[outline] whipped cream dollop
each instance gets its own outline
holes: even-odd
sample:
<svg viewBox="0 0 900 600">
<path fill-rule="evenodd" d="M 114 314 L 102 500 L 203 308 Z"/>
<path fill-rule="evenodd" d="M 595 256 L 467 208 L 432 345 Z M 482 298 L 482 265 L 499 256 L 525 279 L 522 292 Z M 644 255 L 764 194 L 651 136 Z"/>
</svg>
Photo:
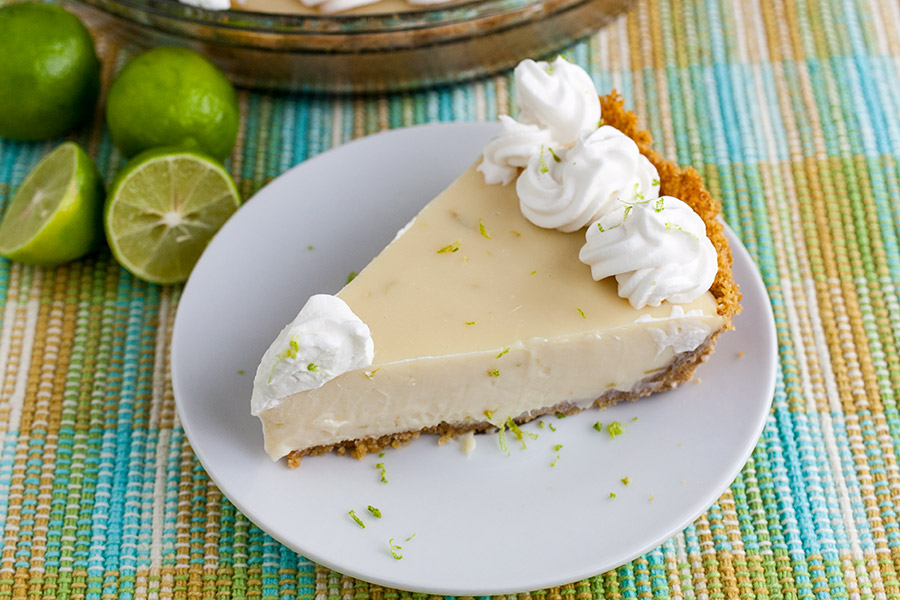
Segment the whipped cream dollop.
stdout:
<svg viewBox="0 0 900 600">
<path fill-rule="evenodd" d="M 536 226 L 568 232 L 576 231 L 618 208 L 635 203 L 644 203 L 657 199 L 659 192 L 659 177 L 656 168 L 640 152 L 635 142 L 616 128 L 602 125 L 599 129 L 583 131 L 574 147 L 568 150 L 555 151 L 548 148 L 531 157 L 515 185 L 523 215 Z"/>
<path fill-rule="evenodd" d="M 630 205 L 606 215 L 587 228 L 586 241 L 579 254 L 580 260 L 590 266 L 593 279 L 598 280 L 614 275 L 618 283 L 618 295 L 627 299 L 636 310 L 648 306 L 658 306 L 664 300 L 674 303 L 687 303 L 696 299 L 710 288 L 718 271 L 717 252 L 706 234 L 705 222 L 687 204 L 672 196 L 663 196 L 653 201 Z"/>
<path fill-rule="evenodd" d="M 255 415 L 279 405 L 284 398 L 296 393 L 318 388 L 331 379 L 349 371 L 371 365 L 374 357 L 374 344 L 368 326 L 358 318 L 344 301 L 333 295 L 320 294 L 310 297 L 295 319 L 283 329 L 264 355 L 255 375 L 251 403 L 251 413 Z"/>
<path fill-rule="evenodd" d="M 575 144 L 581 131 L 596 129 L 602 113 L 597 92 L 589 73 L 559 56 L 552 63 L 524 60 L 515 69 L 515 93 L 521 110 L 517 121 L 506 115 L 500 117 L 502 128 L 500 134 L 488 144 L 478 170 L 483 173 L 487 184 L 509 184 L 517 175 L 519 169 L 526 166 L 530 158 L 540 152 L 541 148 L 553 148 L 557 153 Z"/>
</svg>

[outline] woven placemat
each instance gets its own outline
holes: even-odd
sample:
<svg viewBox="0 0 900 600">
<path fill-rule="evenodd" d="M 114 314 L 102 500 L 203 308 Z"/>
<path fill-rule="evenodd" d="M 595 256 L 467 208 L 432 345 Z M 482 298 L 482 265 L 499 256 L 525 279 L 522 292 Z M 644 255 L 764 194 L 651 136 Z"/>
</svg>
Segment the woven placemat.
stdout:
<svg viewBox="0 0 900 600">
<path fill-rule="evenodd" d="M 900 388 L 898 284 L 900 280 L 900 3 L 875 0 L 644 0 L 606 29 L 566 50 L 566 56 L 589 69 L 601 91 L 617 88 L 649 128 L 665 156 L 698 169 L 761 270 L 773 304 L 779 343 L 779 373 L 773 407 L 758 446 L 730 489 L 686 530 L 632 563 L 591 579 L 521 596 L 553 598 L 898 598 L 900 555 L 897 392 Z M 0 261 L 0 555 L 0 596 L 88 599 L 265 597 L 374 600 L 408 595 L 341 576 L 291 552 L 255 528 L 213 486 L 188 445 L 175 413 L 168 368 L 169 339 L 180 290 L 137 282 L 102 253 L 59 269 L 37 269 Z M 239 93 L 243 127 L 228 166 L 245 198 L 289 167 L 342 142 L 377 131 L 431 121 L 493 119 L 510 108 L 511 79 L 507 75 L 457 86 L 401 95 L 332 98 Z M 30 144 L 0 140 L 0 211 L 30 168 L 57 142 Z M 91 152 L 108 181 L 122 164 L 98 113 L 93 123 L 71 136 Z M 135 50 L 98 40 L 106 83 Z"/>
</svg>

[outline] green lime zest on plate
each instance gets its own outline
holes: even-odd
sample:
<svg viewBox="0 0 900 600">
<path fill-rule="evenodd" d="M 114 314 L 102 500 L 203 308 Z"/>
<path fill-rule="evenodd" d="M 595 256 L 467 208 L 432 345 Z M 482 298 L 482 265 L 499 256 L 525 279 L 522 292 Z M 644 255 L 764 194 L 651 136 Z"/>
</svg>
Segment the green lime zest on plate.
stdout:
<svg viewBox="0 0 900 600">
<path fill-rule="evenodd" d="M 494 368 L 495 369 L 491 369 L 487 370 L 487 374 L 491 377 L 499 377 L 500 374 L 498 369 Z"/>
<path fill-rule="evenodd" d="M 499 359 L 500 358 L 504 355 L 508 353 L 510 349 L 509 348 L 505 348 L 499 352 L 496 356 L 495 358 Z"/>
<path fill-rule="evenodd" d="M 22 263 L 43 266 L 55 266 L 81 257 L 93 250 L 102 238 L 102 209 L 104 193 L 103 183 L 95 165 L 88 155 L 74 142 L 65 142 L 45 156 L 27 175 L 8 205 L 0 227 L 0 255 Z"/>
<path fill-rule="evenodd" d="M 510 417 L 505 421 L 510 431 L 512 431 L 516 438 L 520 443 L 523 449 L 527 449 L 525 438 L 526 436 L 532 440 L 537 439 L 538 435 L 531 432 L 523 431 L 515 421 Z"/>
<path fill-rule="evenodd" d="M 506 427 L 505 423 L 501 423 L 498 427 L 498 443 L 500 447 L 502 452 L 508 457 L 510 456 L 510 451 L 507 443 L 506 434 Z"/>
<path fill-rule="evenodd" d="M 614 421 L 607 426 L 607 431 L 611 440 L 625 432 L 622 426 L 618 421 Z"/>
<path fill-rule="evenodd" d="M 354 510 L 351 509 L 348 513 L 348 514 L 352 519 L 355 522 L 362 528 L 365 530 L 366 526 L 362 520 L 358 517 Z"/>
<path fill-rule="evenodd" d="M 630 485 L 630 478 L 627 476 L 624 477 L 620 479 L 620 480 L 623 485 L 628 486 Z"/>
<path fill-rule="evenodd" d="M 375 464 L 375 468 L 380 470 L 380 481 L 385 484 L 389 482 L 386 476 L 386 467 L 384 462 L 380 462 Z"/>
<path fill-rule="evenodd" d="M 212 237 L 239 207 L 240 199 L 235 184 L 222 166 L 204 155 L 189 150 L 149 150 L 137 156 L 117 175 L 105 205 L 104 224 L 108 243 L 117 261 L 135 276 L 152 283 L 171 284 L 185 281 Z"/>
<path fill-rule="evenodd" d="M 460 247 L 460 242 L 456 241 L 441 248 L 436 251 L 440 254 L 443 253 L 454 253 L 458 251 Z"/>
<path fill-rule="evenodd" d="M 402 550 L 402 547 L 394 543 L 394 538 L 389 538 L 389 550 L 391 555 L 395 560 L 399 560 L 403 558 L 403 555 L 398 553 L 399 550 Z"/>
<path fill-rule="evenodd" d="M 603 426 L 598 420 L 592 427 L 593 427 L 593 429 L 599 432 L 600 432 L 603 430 Z"/>
<path fill-rule="evenodd" d="M 611 499 L 615 499 L 616 497 L 616 493 L 614 492 L 610 492 L 608 497 Z"/>
<path fill-rule="evenodd" d="M 378 518 L 382 518 L 382 515 L 381 510 L 371 505 L 367 505 L 367 509 L 374 517 Z"/>
</svg>

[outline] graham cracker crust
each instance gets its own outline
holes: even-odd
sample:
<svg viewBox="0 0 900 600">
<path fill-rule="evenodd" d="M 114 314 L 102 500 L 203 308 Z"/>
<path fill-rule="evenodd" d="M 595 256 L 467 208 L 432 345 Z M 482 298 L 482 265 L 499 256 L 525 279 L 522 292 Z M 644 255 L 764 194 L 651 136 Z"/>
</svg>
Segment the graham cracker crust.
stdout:
<svg viewBox="0 0 900 600">
<path fill-rule="evenodd" d="M 721 331 L 733 328 L 733 319 L 740 311 L 740 290 L 733 278 L 732 266 L 733 262 L 732 252 L 725 236 L 724 227 L 719 219 L 720 209 L 719 204 L 706 189 L 698 172 L 691 167 L 683 168 L 666 159 L 653 148 L 650 132 L 638 129 L 636 114 L 624 109 L 624 99 L 614 91 L 608 95 L 600 96 L 601 110 L 604 124 L 615 127 L 633 139 L 641 151 L 658 170 L 660 177 L 660 195 L 674 196 L 685 202 L 703 219 L 709 237 L 717 251 L 719 269 L 710 290 L 717 302 L 717 313 L 725 319 L 723 329 L 712 333 L 703 344 L 694 350 L 676 355 L 668 367 L 640 381 L 629 391 L 611 390 L 598 397 L 590 407 L 605 407 L 624 401 L 632 401 L 651 394 L 673 388 L 691 379 L 697 366 L 708 359 Z M 287 463 L 292 468 L 299 467 L 302 457 L 330 453 L 349 454 L 357 458 L 391 447 L 402 447 L 418 437 L 421 433 L 441 435 L 441 441 L 472 431 L 479 433 L 496 429 L 496 425 L 486 422 L 456 424 L 444 423 L 418 431 L 403 432 L 372 438 L 367 438 L 293 451 L 287 455 Z M 548 414 L 574 414 L 588 409 L 566 401 L 519 417 L 515 421 L 522 424 Z"/>
</svg>

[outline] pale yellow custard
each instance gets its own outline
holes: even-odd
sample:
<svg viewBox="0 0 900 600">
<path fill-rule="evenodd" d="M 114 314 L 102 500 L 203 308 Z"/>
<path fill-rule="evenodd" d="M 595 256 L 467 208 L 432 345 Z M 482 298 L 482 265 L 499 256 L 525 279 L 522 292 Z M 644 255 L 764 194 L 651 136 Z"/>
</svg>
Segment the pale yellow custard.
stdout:
<svg viewBox="0 0 900 600">
<path fill-rule="evenodd" d="M 473 166 L 419 213 L 410 226 L 338 294 L 370 330 L 375 349 L 373 365 L 337 376 L 319 388 L 294 394 L 277 406 L 258 414 L 264 426 L 267 453 L 276 460 L 292 451 L 437 427 L 442 423 L 463 428 L 475 423 L 504 423 L 508 418 L 521 419 L 558 406 L 586 407 L 611 390 L 627 391 L 671 365 L 678 354 L 696 350 L 725 324 L 709 291 L 690 304 L 636 310 L 617 294 L 615 280 L 593 281 L 589 267 L 577 260 L 584 232 L 564 233 L 535 227 L 522 216 L 514 186 L 488 186 Z"/>
</svg>

